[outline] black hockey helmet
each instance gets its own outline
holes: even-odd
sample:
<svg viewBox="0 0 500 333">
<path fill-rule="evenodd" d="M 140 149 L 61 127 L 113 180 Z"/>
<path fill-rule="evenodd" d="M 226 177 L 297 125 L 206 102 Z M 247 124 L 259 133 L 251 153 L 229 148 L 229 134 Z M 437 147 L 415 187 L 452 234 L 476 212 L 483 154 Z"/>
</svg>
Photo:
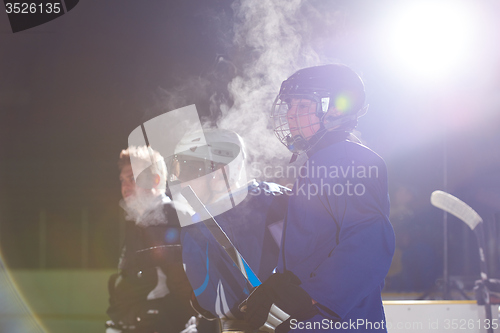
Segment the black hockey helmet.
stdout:
<svg viewBox="0 0 500 333">
<path fill-rule="evenodd" d="M 291 100 L 309 100 L 316 103 L 315 113 L 319 120 L 320 128 L 317 132 L 313 141 L 318 141 L 318 136 L 324 135 L 327 130 L 344 131 L 351 132 L 357 124 L 357 118 L 365 113 L 368 108 L 364 107 L 365 97 L 364 85 L 360 77 L 348 66 L 340 64 L 331 64 L 306 68 L 299 70 L 282 83 L 280 91 L 274 103 L 271 116 L 274 121 L 274 130 L 279 140 L 293 152 L 298 153 L 305 151 L 311 147 L 310 139 L 291 134 L 288 122 L 288 112 L 291 107 Z M 335 112 L 326 116 L 331 107 L 335 107 Z"/>
</svg>

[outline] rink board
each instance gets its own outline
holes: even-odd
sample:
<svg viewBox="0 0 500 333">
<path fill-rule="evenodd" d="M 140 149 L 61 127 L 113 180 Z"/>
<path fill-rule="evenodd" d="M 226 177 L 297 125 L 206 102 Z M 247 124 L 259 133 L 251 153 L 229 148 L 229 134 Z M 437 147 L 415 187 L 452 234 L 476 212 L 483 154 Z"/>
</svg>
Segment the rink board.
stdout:
<svg viewBox="0 0 500 333">
<path fill-rule="evenodd" d="M 388 333 L 411 333 L 415 332 L 449 333 L 453 332 L 482 333 L 487 333 L 487 328 L 491 323 L 495 333 L 500 333 L 500 329 L 498 305 L 491 305 L 493 321 L 489 322 L 485 319 L 485 307 L 477 305 L 476 301 L 416 301 L 399 300 L 395 301 L 383 301 L 386 317 L 385 323 L 363 323 L 363 319 L 359 319 L 357 330 L 361 332 L 380 327 L 387 328 Z M 235 329 L 225 329 L 222 333 L 230 333 L 243 332 Z M 290 331 L 295 331 L 300 332 L 300 329 Z"/>
<path fill-rule="evenodd" d="M 399 333 L 424 332 L 441 333 L 448 332 L 487 333 L 488 322 L 485 318 L 485 307 L 477 305 L 476 301 L 384 301 L 384 307 L 386 315 L 386 324 L 389 333 Z M 491 305 L 493 319 L 491 322 L 494 332 L 500 332 L 500 329 L 498 305 Z"/>
</svg>

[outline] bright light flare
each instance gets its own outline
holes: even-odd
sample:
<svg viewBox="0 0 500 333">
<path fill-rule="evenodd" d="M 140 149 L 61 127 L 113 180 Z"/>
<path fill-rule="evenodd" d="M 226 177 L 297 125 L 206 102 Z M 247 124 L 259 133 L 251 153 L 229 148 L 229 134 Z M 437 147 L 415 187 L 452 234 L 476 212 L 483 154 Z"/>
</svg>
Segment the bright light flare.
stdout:
<svg viewBox="0 0 500 333">
<path fill-rule="evenodd" d="M 386 38 L 387 45 L 385 49 L 393 65 L 397 65 L 421 75 L 437 78 L 466 62 L 472 53 L 478 24 L 477 19 L 472 6 L 468 6 L 466 2 L 458 1 L 417 1 L 408 6 L 399 8 L 392 13 L 384 34 Z"/>
</svg>

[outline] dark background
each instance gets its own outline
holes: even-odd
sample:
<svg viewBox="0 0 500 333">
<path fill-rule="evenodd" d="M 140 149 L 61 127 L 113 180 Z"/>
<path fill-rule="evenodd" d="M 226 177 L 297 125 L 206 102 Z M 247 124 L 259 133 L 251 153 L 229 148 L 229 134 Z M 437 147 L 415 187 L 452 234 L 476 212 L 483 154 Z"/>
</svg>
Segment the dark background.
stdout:
<svg viewBox="0 0 500 333">
<path fill-rule="evenodd" d="M 236 76 L 244 76 L 264 52 L 256 46 L 235 43 L 235 26 L 245 19 L 239 13 L 241 1 L 211 0 L 164 1 L 82 0 L 71 12 L 49 23 L 15 34 L 11 32 L 6 15 L 0 13 L 0 246 L 4 260 L 11 269 L 66 268 L 111 268 L 116 266 L 123 222 L 118 204 L 120 197 L 117 162 L 120 150 L 127 147 L 129 133 L 144 121 L 173 108 L 196 103 L 201 119 L 214 123 L 222 118 L 221 109 L 208 107 L 210 95 L 230 106 L 235 99 L 227 90 L 227 84 Z M 365 80 L 369 112 L 360 121 L 361 138 L 385 159 L 389 168 L 393 222 L 397 234 L 410 234 L 413 241 L 429 249 L 435 258 L 434 269 L 439 271 L 442 260 L 442 213 L 429 204 L 431 191 L 444 188 L 445 164 L 447 175 L 446 189 L 470 204 L 485 219 L 491 238 L 496 238 L 500 203 L 500 156 L 497 149 L 500 139 L 500 27 L 497 19 L 500 7 L 496 1 L 474 1 L 483 16 L 483 25 L 471 59 L 444 78 L 423 81 L 404 74 L 386 61 L 390 51 L 381 46 L 385 37 L 377 28 L 397 1 L 312 1 L 303 3 L 290 24 L 302 28 L 310 23 L 308 31 L 296 29 L 302 40 L 318 53 L 320 61 L 336 60 L 351 65 Z M 450 217 L 450 272 L 454 275 L 478 275 L 477 252 L 472 234 L 460 221 Z M 498 246 L 491 241 L 491 264 L 496 271 Z M 308 21 L 313 12 L 328 20 Z M 271 69 L 279 67 L 279 58 L 268 61 Z M 294 71 L 281 70 L 279 80 L 283 80 Z M 177 94 L 183 97 L 173 103 L 168 98 Z M 250 115 L 241 111 L 241 120 Z M 285 29 L 279 24 L 269 29 Z M 284 39 L 282 47 L 290 46 Z M 272 98 L 265 103 L 271 107 Z"/>
</svg>

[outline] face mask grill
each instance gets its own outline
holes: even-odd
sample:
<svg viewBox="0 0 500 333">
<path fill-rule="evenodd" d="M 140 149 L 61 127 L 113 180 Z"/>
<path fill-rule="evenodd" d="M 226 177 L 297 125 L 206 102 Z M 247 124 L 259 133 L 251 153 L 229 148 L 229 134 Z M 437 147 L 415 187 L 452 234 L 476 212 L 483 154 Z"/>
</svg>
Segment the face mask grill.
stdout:
<svg viewBox="0 0 500 333">
<path fill-rule="evenodd" d="M 319 132 L 323 131 L 323 127 L 321 121 L 323 114 L 322 106 L 325 104 L 321 100 L 313 96 L 295 95 L 279 95 L 273 104 L 271 116 L 273 123 L 274 132 L 280 142 L 286 146 L 292 152 L 298 154 L 307 151 L 310 147 L 308 140 Z"/>
</svg>

